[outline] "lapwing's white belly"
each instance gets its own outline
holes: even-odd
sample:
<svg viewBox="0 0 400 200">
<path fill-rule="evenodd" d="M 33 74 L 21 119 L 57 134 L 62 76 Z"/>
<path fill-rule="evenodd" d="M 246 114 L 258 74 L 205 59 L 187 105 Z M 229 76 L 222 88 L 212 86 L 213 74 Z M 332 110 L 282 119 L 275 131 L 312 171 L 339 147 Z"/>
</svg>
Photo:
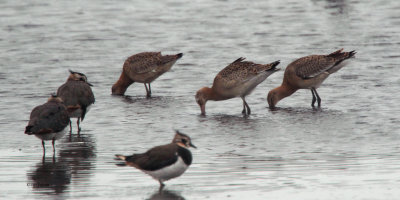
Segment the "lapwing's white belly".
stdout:
<svg viewBox="0 0 400 200">
<path fill-rule="evenodd" d="M 178 157 L 178 161 L 173 164 L 167 167 L 154 171 L 148 171 L 142 170 L 146 173 L 153 177 L 154 179 L 164 181 L 177 177 L 181 175 L 185 172 L 188 167 L 188 165 L 186 165 L 181 157 Z"/>
<path fill-rule="evenodd" d="M 65 135 L 67 131 L 66 132 L 66 128 L 65 127 L 62 131 L 54 133 L 40 134 L 36 134 L 35 136 L 42 140 L 53 140 L 53 137 L 56 141 L 57 140 L 61 138 Z"/>
</svg>

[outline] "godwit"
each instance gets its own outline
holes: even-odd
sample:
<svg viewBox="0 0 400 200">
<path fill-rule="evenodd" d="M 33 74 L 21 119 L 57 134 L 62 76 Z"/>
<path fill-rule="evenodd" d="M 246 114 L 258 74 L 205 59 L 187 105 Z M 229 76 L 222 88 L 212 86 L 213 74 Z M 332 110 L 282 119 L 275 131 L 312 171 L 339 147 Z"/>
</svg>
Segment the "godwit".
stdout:
<svg viewBox="0 0 400 200">
<path fill-rule="evenodd" d="M 28 125 L 25 130 L 25 134 L 34 135 L 42 140 L 43 154 L 45 154 L 45 140 L 52 140 L 53 149 L 53 153 L 55 152 L 54 143 L 55 145 L 55 140 L 60 139 L 65 133 L 65 129 L 70 121 L 67 110 L 61 99 L 55 95 L 52 95 L 45 104 L 35 107 L 32 111 L 30 115 L 30 119 Z"/>
<path fill-rule="evenodd" d="M 204 87 L 197 91 L 195 98 L 200 107 L 202 115 L 205 115 L 205 105 L 208 100 L 212 100 L 217 101 L 229 99 L 236 97 L 240 97 L 243 101 L 243 108 L 242 113 L 246 115 L 250 115 L 251 111 L 249 106 L 245 100 L 245 96 L 251 93 L 254 88 L 263 81 L 269 76 L 280 69 L 275 68 L 281 61 L 276 61 L 272 63 L 263 65 L 254 63 L 249 61 L 242 61 L 246 58 L 241 57 L 226 67 L 217 74 L 215 78 L 213 83 L 212 88 Z"/>
<path fill-rule="evenodd" d="M 174 55 L 161 55 L 161 52 L 143 52 L 131 56 L 125 61 L 123 66 L 123 70 L 118 81 L 112 86 L 112 95 L 124 95 L 125 91 L 131 84 L 135 82 L 144 83 L 146 91 L 147 97 L 151 97 L 151 88 L 150 83 L 160 76 L 166 72 L 171 69 L 172 65 L 179 59 L 184 55 L 181 53 Z"/>
<path fill-rule="evenodd" d="M 68 110 L 70 118 L 77 118 L 78 134 L 81 130 L 80 125 L 80 121 L 84 121 L 83 120 L 89 108 L 95 101 L 94 95 L 91 89 L 92 84 L 88 83 L 86 75 L 82 74 L 83 73 L 76 72 L 69 70 L 70 74 L 66 82 L 57 89 L 57 94 L 64 102 Z M 70 128 L 72 133 L 72 127 L 70 121 Z"/>
<path fill-rule="evenodd" d="M 197 148 L 191 143 L 191 138 L 185 134 L 176 131 L 175 137 L 173 139 L 171 143 L 165 145 L 159 146 L 154 147 L 144 153 L 140 154 L 134 154 L 130 156 L 116 155 L 117 159 L 125 161 L 125 163 L 116 165 L 120 166 L 124 166 L 128 165 L 136 168 L 140 170 L 149 175 L 160 182 L 160 191 L 164 186 L 163 182 L 179 176 L 183 174 L 192 162 L 192 154 L 188 148 L 191 147 Z"/>
<path fill-rule="evenodd" d="M 316 90 L 327 77 L 331 74 L 337 71 L 342 68 L 345 64 L 343 61 L 352 57 L 357 53 L 354 51 L 346 52 L 342 52 L 343 48 L 339 50 L 327 55 L 312 55 L 300 58 L 288 65 L 285 71 L 283 80 L 282 85 L 270 91 L 267 98 L 268 102 L 270 108 L 274 108 L 277 103 L 282 99 L 292 94 L 299 89 L 310 89 L 312 94 L 312 102 L 311 104 L 313 108 L 316 100 L 319 108 L 321 105 L 321 99 L 318 94 Z"/>
</svg>

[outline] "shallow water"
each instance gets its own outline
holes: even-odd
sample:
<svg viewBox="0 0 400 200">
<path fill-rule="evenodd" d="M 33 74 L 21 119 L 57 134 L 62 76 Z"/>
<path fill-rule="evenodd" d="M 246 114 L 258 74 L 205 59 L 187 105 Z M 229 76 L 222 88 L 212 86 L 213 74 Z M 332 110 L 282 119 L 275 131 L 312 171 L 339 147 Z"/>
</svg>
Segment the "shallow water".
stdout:
<svg viewBox="0 0 400 200">
<path fill-rule="evenodd" d="M 396 1 L 349 1 L 345 0 L 327 1 L 254 1 L 250 2 L 232 1 L 117 1 L 85 1 L 51 2 L 17 1 L 0 1 L 0 68 L 0 125 L 3 141 L 0 146 L 0 199 L 92 199 L 107 198 L 126 199 L 345 199 L 397 199 L 400 194 L 400 131 L 399 86 L 398 65 L 400 61 L 400 4 Z M 278 103 L 277 111 L 267 109 L 266 95 L 268 91 L 281 83 L 283 71 L 273 74 L 246 98 L 252 110 L 250 118 L 241 115 L 242 103 L 240 99 L 207 103 L 207 116 L 202 117 L 193 96 L 200 87 L 210 86 L 216 73 L 239 56 L 261 64 L 281 60 L 279 67 L 283 69 L 294 59 L 311 54 L 326 54 L 340 48 L 358 51 L 356 58 L 351 60 L 347 66 L 327 79 L 318 91 L 322 99 L 322 109 L 311 109 L 311 91 L 302 90 Z M 47 154 L 43 159 L 41 143 L 37 138 L 23 134 L 31 109 L 40 104 L 66 80 L 69 69 L 85 73 L 93 85 L 96 101 L 83 122 L 80 137 L 76 133 L 76 125 L 72 134 L 56 142 L 56 157 L 52 159 L 51 144 L 46 142 Z M 167 143 L 172 139 L 174 128 L 190 135 L 198 149 L 191 150 L 195 160 L 186 173 L 179 178 L 169 181 L 163 193 L 158 194 L 158 183 L 139 171 L 128 167 L 115 167 L 114 154 L 128 154 L 142 152 L 153 146 Z M 143 51 L 161 51 L 166 54 L 183 52 L 184 56 L 174 66 L 171 71 L 162 76 L 152 84 L 154 98 L 146 99 L 143 84 L 133 84 L 127 91 L 127 97 L 110 96 L 111 86 L 118 78 L 124 61 L 128 56 Z"/>
</svg>

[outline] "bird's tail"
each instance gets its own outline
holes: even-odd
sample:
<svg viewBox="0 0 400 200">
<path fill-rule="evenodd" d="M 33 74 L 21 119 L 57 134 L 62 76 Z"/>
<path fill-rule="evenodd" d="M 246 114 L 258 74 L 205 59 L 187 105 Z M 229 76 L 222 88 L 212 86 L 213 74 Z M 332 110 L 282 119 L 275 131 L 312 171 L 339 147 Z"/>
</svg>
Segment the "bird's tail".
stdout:
<svg viewBox="0 0 400 200">
<path fill-rule="evenodd" d="M 271 70 L 278 70 L 280 69 L 276 69 L 276 66 L 280 64 L 280 60 L 276 60 L 278 61 L 273 62 L 267 65 L 271 66 L 270 67 L 268 70 L 268 71 Z"/>
<path fill-rule="evenodd" d="M 342 49 L 339 50 L 334 52 L 328 55 L 328 57 L 334 58 L 336 62 L 335 63 L 331 68 L 327 70 L 330 74 L 334 73 L 341 69 L 341 68 L 345 66 L 344 61 L 350 58 L 355 57 L 353 56 L 357 53 L 355 50 L 348 52 L 341 52 L 344 50 Z"/>
<path fill-rule="evenodd" d="M 121 155 L 117 154 L 117 156 L 116 154 L 114 160 L 120 160 L 125 161 L 126 160 L 126 156 Z M 123 162 L 115 164 L 118 166 L 126 166 L 126 163 L 125 162 L 121 163 Z"/>
<path fill-rule="evenodd" d="M 25 134 L 32 135 L 33 133 L 32 128 L 34 127 L 32 125 L 28 125 L 27 127 L 26 125 Z"/>
<path fill-rule="evenodd" d="M 343 48 L 341 49 L 340 49 L 328 55 L 328 57 L 332 57 L 342 61 L 343 60 L 353 57 L 357 52 L 355 50 L 348 52 L 343 52 Z"/>
<path fill-rule="evenodd" d="M 121 154 L 116 154 L 115 156 L 115 160 L 121 160 L 125 161 L 126 160 L 126 156 L 120 155 Z"/>
<path fill-rule="evenodd" d="M 182 57 L 183 55 L 183 53 L 179 53 L 177 54 L 176 55 L 176 59 L 178 59 Z"/>
</svg>

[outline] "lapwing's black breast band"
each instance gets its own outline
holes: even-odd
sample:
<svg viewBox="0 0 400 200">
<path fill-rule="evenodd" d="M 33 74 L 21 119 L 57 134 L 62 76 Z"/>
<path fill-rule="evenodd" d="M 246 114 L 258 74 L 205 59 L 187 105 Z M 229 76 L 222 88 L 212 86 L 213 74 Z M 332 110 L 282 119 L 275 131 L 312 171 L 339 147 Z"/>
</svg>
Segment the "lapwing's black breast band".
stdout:
<svg viewBox="0 0 400 200">
<path fill-rule="evenodd" d="M 191 153 L 188 149 L 178 146 L 178 154 L 183 160 L 186 165 L 190 165 L 192 162 L 192 157 Z"/>
</svg>

